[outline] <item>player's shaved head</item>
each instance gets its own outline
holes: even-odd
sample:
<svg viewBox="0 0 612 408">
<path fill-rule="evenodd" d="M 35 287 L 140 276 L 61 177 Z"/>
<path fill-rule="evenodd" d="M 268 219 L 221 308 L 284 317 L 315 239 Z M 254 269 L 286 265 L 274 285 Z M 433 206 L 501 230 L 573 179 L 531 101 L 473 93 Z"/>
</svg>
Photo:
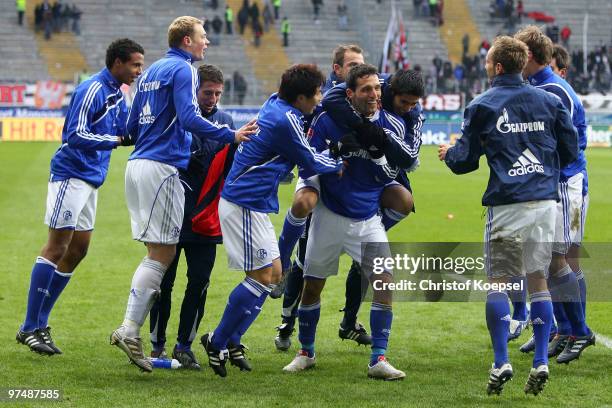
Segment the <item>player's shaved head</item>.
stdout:
<svg viewBox="0 0 612 408">
<path fill-rule="evenodd" d="M 526 44 L 515 38 L 507 36 L 500 36 L 495 39 L 487 57 L 494 68 L 499 63 L 503 69 L 503 74 L 514 74 L 521 73 L 527 62 L 528 56 L 528 49 Z"/>
<path fill-rule="evenodd" d="M 378 72 L 377 68 L 372 65 L 368 64 L 362 64 L 351 68 L 347 76 L 346 81 L 347 88 L 356 91 L 357 83 L 359 79 L 367 76 L 376 75 L 377 77 Z"/>
<path fill-rule="evenodd" d="M 514 38 L 519 40 L 526 44 L 534 59 L 539 65 L 548 65 L 552 59 L 553 49 L 553 41 L 548 37 L 535 25 L 529 25 L 517 32 L 514 36 Z"/>
<path fill-rule="evenodd" d="M 194 33 L 194 26 L 198 24 L 203 26 L 203 21 L 194 17 L 188 16 L 182 16 L 176 18 L 170 25 L 168 29 L 168 43 L 170 47 L 176 48 L 180 47 L 182 43 L 185 36 L 192 37 Z"/>
</svg>

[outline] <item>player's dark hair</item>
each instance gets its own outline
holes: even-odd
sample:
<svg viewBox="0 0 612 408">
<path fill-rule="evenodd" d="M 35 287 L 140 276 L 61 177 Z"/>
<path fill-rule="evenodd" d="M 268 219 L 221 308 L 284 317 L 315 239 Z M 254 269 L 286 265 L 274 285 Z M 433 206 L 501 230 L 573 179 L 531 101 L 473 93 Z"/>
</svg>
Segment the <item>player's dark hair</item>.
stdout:
<svg viewBox="0 0 612 408">
<path fill-rule="evenodd" d="M 217 67 L 213 65 L 208 64 L 204 64 L 198 67 L 198 74 L 200 85 L 205 81 L 212 82 L 218 84 L 224 84 L 224 79 L 222 71 Z"/>
<path fill-rule="evenodd" d="M 503 68 L 505 74 L 516 74 L 521 72 L 527 63 L 528 55 L 528 48 L 526 44 L 515 38 L 507 36 L 500 36 L 495 39 L 492 45 L 491 58 L 493 65 L 500 63 Z"/>
<path fill-rule="evenodd" d="M 553 41 L 547 36 L 536 26 L 532 25 L 528 25 L 516 33 L 513 37 L 526 44 L 533 56 L 533 58 L 539 65 L 549 65 L 552 58 L 553 50 Z"/>
<path fill-rule="evenodd" d="M 355 66 L 351 68 L 347 76 L 346 81 L 346 85 L 348 89 L 355 91 L 357 86 L 357 82 L 359 79 L 364 77 L 378 74 L 377 68 L 372 65 L 368 64 L 361 64 Z"/>
<path fill-rule="evenodd" d="M 110 71 L 116 59 L 119 58 L 121 62 L 126 62 L 130 60 L 131 54 L 135 53 L 139 53 L 144 55 L 144 50 L 142 46 L 134 41 L 127 38 L 122 38 L 114 41 L 109 45 L 106 52 L 106 56 L 105 60 L 106 66 Z"/>
<path fill-rule="evenodd" d="M 333 54 L 333 63 L 343 67 L 345 55 L 347 51 L 351 51 L 359 54 L 363 54 L 362 48 L 357 45 L 353 44 L 346 45 L 340 45 L 334 49 Z"/>
<path fill-rule="evenodd" d="M 570 65 L 570 56 L 567 50 L 562 46 L 558 44 L 555 44 L 553 50 L 552 58 L 555 58 L 556 65 L 559 70 L 564 69 L 568 69 Z"/>
<path fill-rule="evenodd" d="M 291 104 L 295 102 L 300 94 L 308 98 L 314 97 L 319 87 L 321 87 L 325 80 L 324 76 L 315 64 L 296 64 L 287 69 L 282 75 L 281 82 L 278 93 L 279 97 Z"/>
<path fill-rule="evenodd" d="M 394 95 L 401 95 L 405 94 L 413 96 L 424 97 L 425 89 L 422 73 L 415 70 L 398 70 L 391 79 L 390 88 Z"/>
</svg>

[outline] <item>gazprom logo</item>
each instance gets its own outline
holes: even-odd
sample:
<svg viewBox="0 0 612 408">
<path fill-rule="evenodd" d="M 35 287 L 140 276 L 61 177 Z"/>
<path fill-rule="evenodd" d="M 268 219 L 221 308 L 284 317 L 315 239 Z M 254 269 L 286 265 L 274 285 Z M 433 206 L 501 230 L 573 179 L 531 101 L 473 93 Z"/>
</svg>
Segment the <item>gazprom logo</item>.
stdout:
<svg viewBox="0 0 612 408">
<path fill-rule="evenodd" d="M 505 107 L 497 121 L 496 128 L 501 133 L 520 133 L 529 132 L 544 131 L 545 129 L 544 122 L 541 121 L 527 122 L 510 123 L 509 116 Z"/>
<path fill-rule="evenodd" d="M 148 99 L 147 101 L 139 115 L 139 124 L 143 125 L 148 124 L 152 124 L 155 120 L 155 116 L 151 114 L 151 109 Z"/>
</svg>

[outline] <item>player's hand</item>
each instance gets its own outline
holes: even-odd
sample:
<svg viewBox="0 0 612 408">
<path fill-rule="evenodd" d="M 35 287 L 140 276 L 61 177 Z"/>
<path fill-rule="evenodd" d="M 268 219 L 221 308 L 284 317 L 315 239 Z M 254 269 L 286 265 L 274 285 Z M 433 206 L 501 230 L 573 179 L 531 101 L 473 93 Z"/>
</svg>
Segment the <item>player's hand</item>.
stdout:
<svg viewBox="0 0 612 408">
<path fill-rule="evenodd" d="M 244 141 L 248 141 L 250 140 L 249 136 L 255 133 L 258 129 L 257 122 L 256 124 L 256 119 L 253 119 L 250 121 L 235 132 L 235 143 L 240 143 Z"/>
<path fill-rule="evenodd" d="M 128 135 L 120 136 L 120 141 L 118 145 L 123 146 L 131 146 L 135 145 L 135 139 L 130 136 L 132 135 L 126 134 Z"/>
<path fill-rule="evenodd" d="M 438 157 L 440 161 L 444 161 L 448 150 L 451 146 L 450 144 L 440 144 L 439 146 L 438 153 Z"/>
<path fill-rule="evenodd" d="M 356 133 L 350 132 L 341 137 L 340 142 L 330 144 L 330 156 L 336 158 L 340 157 L 344 157 L 354 152 L 358 151 L 362 149 L 362 147 L 357 138 Z"/>
<path fill-rule="evenodd" d="M 368 150 L 373 146 L 380 150 L 384 148 L 387 142 L 387 136 L 383 128 L 376 125 L 368 120 L 364 121 L 356 126 L 357 137 L 361 145 Z"/>
</svg>

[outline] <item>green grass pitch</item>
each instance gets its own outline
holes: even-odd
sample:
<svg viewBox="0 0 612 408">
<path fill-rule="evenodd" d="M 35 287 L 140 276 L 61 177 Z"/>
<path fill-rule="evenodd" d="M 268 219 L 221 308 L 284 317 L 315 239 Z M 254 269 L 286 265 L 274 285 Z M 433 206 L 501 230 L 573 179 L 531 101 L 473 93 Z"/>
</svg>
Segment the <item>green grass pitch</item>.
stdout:
<svg viewBox="0 0 612 408">
<path fill-rule="evenodd" d="M 145 253 L 143 246 L 132 240 L 123 189 L 123 175 L 129 150 L 121 147 L 113 155 L 109 176 L 100 191 L 96 227 L 90 251 L 56 306 L 50 320 L 56 342 L 64 351 L 64 356 L 41 357 L 16 344 L 13 336 L 24 316 L 31 266 L 46 238 L 43 222 L 49 161 L 58 144 L 36 143 L 13 144 L 1 143 L 0 148 L 0 312 L 0 387 L 61 389 L 64 401 L 43 406 L 83 407 L 268 406 L 398 407 L 403 406 L 535 406 L 550 407 L 573 406 L 586 407 L 609 406 L 612 402 L 612 350 L 601 344 L 587 350 L 579 361 L 563 367 L 551 361 L 551 379 L 543 394 L 535 398 L 521 392 L 532 360 L 516 350 L 527 335 L 510 344 L 510 357 L 516 373 L 500 397 L 486 397 L 485 388 L 492 355 L 482 303 L 396 303 L 388 359 L 408 374 L 404 382 L 382 383 L 365 378 L 369 350 L 337 338 L 348 258 L 342 257 L 340 277 L 331 278 L 323 295 L 321 319 L 317 335 L 317 368 L 304 373 L 286 376 L 280 369 L 294 357 L 296 338 L 290 353 L 276 352 L 273 341 L 282 303 L 268 299 L 261 315 L 244 338 L 255 371 L 245 374 L 230 367 L 227 379 L 216 378 L 207 366 L 201 372 L 160 370 L 145 375 L 127 363 L 125 355 L 107 343 L 110 332 L 122 321 L 133 271 Z M 484 227 L 483 211 L 480 202 L 488 174 L 485 164 L 473 175 L 455 176 L 437 160 L 435 146 L 423 147 L 420 168 L 412 176 L 417 211 L 390 232 L 390 241 L 481 241 Z M 588 149 L 591 196 L 586 233 L 588 242 L 612 242 L 612 197 L 609 188 L 612 177 L 612 149 Z M 220 246 L 199 336 L 217 324 L 231 288 L 243 278 L 243 274 L 227 270 L 224 250 Z M 589 303 L 588 322 L 596 332 L 612 338 L 612 303 Z M 178 326 L 178 311 L 185 283 L 184 266 L 181 262 L 173 295 L 174 310 L 168 329 L 170 349 Z M 293 192 L 293 186 L 280 187 L 281 215 L 272 217 L 278 234 Z M 369 304 L 364 304 L 359 319 L 368 325 Z M 205 367 L 206 363 L 200 344 L 193 347 Z M 10 403 L 6 406 L 41 406 L 40 401 L 29 404 Z"/>
</svg>

